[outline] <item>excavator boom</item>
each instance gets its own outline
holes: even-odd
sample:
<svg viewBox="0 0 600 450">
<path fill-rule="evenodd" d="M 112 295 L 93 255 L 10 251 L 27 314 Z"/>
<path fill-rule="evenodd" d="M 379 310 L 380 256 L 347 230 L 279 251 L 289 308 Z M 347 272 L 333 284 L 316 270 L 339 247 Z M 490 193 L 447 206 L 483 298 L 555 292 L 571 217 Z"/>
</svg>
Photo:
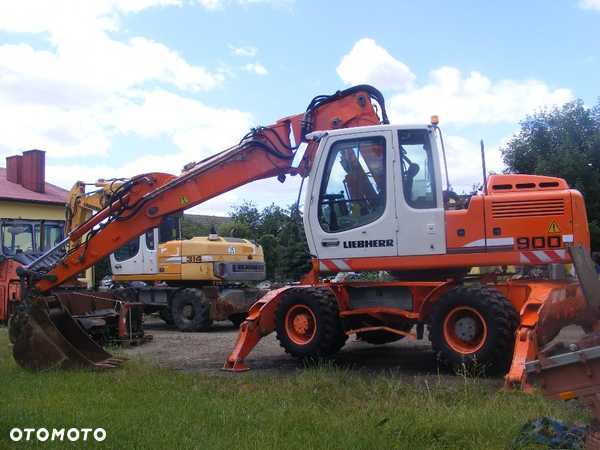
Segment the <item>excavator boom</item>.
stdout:
<svg viewBox="0 0 600 450">
<path fill-rule="evenodd" d="M 387 121 L 383 96 L 371 86 L 359 86 L 327 96 L 316 97 L 309 105 L 305 113 L 283 119 L 271 126 L 255 128 L 237 145 L 201 161 L 188 164 L 179 176 L 162 173 L 150 173 L 139 175 L 129 180 L 109 185 L 103 184 L 95 199 L 99 211 L 91 217 L 81 209 L 70 208 L 69 234 L 65 240 L 26 267 L 20 267 L 19 274 L 23 278 L 22 301 L 10 323 L 13 335 L 19 336 L 15 345 L 15 359 L 26 369 L 41 369 L 72 366 L 94 368 L 103 368 L 112 361 L 99 347 L 95 348 L 72 329 L 75 325 L 65 308 L 52 306 L 42 300 L 52 289 L 101 260 L 146 231 L 159 226 L 162 220 L 168 216 L 196 205 L 250 182 L 276 176 L 282 183 L 287 175 L 307 176 L 314 155 L 313 142 L 309 143 L 298 167 L 291 167 L 299 144 L 306 141 L 306 135 L 312 131 L 381 124 L 370 99 L 377 101 L 382 112 L 383 122 Z M 49 270 L 39 270 L 39 264 L 54 251 L 65 246 L 69 249 L 66 255 Z M 80 189 L 70 193 L 69 205 L 75 205 L 83 198 Z M 59 348 L 57 352 L 48 351 L 54 347 Z"/>
<path fill-rule="evenodd" d="M 62 262 L 51 270 L 37 285 L 42 293 L 46 292 L 107 256 L 144 232 L 159 225 L 165 217 L 190 208 L 238 187 L 260 179 L 278 177 L 282 180 L 287 174 L 306 176 L 314 155 L 313 142 L 309 143 L 303 161 L 297 169 L 292 167 L 296 147 L 291 146 L 290 136 L 294 135 L 296 139 L 303 139 L 307 121 L 311 121 L 310 131 L 322 129 L 354 127 L 379 124 L 380 120 L 369 100 L 370 95 L 360 89 L 374 89 L 360 86 L 334 95 L 335 99 L 315 107 L 304 114 L 282 119 L 272 126 L 255 129 L 237 145 L 202 161 L 188 164 L 180 176 L 158 173 L 151 173 L 139 175 L 124 183 L 112 193 L 111 203 L 90 219 L 73 230 L 67 238 L 71 241 L 75 241 L 90 233 L 84 244 L 71 251 Z M 102 232 L 95 231 L 93 227 L 98 227 Z"/>
</svg>

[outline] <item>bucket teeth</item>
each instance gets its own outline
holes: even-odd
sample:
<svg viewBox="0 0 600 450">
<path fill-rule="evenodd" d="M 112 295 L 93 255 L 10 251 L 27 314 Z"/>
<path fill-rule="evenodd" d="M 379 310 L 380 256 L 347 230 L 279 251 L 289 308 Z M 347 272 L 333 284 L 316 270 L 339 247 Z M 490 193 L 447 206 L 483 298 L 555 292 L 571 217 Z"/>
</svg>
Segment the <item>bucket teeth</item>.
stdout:
<svg viewBox="0 0 600 450">
<path fill-rule="evenodd" d="M 19 335 L 14 344 L 13 355 L 17 363 L 26 370 L 39 371 L 53 369 L 66 369 L 104 370 L 119 366 L 123 359 L 114 357 L 93 341 L 65 308 L 60 314 L 53 313 L 51 318 L 48 308 L 41 307 L 38 302 L 32 302 L 30 307 L 21 313 L 25 323 L 21 328 Z"/>
</svg>

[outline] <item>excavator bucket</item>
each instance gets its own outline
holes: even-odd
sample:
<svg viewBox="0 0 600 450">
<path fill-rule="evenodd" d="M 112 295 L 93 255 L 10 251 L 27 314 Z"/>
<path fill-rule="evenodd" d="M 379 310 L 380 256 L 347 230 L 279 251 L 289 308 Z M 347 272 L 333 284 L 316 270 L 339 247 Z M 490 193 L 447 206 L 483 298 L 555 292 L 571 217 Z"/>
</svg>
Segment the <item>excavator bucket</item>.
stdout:
<svg viewBox="0 0 600 450">
<path fill-rule="evenodd" d="M 535 342 L 536 359 L 525 363 L 527 373 L 536 377 L 544 396 L 551 400 L 558 401 L 580 397 L 584 398 L 595 417 L 591 425 L 586 441 L 586 449 L 600 450 L 600 401 L 597 396 L 600 392 L 600 282 L 595 264 L 589 256 L 587 249 L 581 246 L 574 246 L 569 249 L 585 299 L 584 303 L 579 302 L 571 311 L 563 315 L 549 314 L 541 315 Z M 579 325 L 587 333 L 575 343 L 567 344 L 561 341 L 551 342 L 561 329 L 568 325 Z"/>
<path fill-rule="evenodd" d="M 47 299 L 39 294 L 30 295 L 24 305 L 29 305 L 18 312 L 18 318 L 15 322 L 18 336 L 13 349 L 13 355 L 17 363 L 26 370 L 37 371 L 52 369 L 75 369 L 102 370 L 118 366 L 123 360 L 114 357 L 93 341 L 56 297 L 52 296 Z"/>
</svg>

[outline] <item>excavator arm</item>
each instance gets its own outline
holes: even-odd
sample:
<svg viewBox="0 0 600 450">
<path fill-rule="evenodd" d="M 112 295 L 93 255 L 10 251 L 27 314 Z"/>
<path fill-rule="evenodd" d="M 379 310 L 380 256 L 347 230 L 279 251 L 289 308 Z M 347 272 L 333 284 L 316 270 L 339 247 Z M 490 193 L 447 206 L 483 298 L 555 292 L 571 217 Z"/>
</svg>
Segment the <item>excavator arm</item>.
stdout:
<svg viewBox="0 0 600 450">
<path fill-rule="evenodd" d="M 383 96 L 374 88 L 364 85 L 337 92 L 332 95 L 315 97 L 304 113 L 282 119 L 272 126 L 253 129 L 237 145 L 201 161 L 188 164 L 179 176 L 162 173 L 150 173 L 139 175 L 117 186 L 104 186 L 97 199 L 110 200 L 94 215 L 77 226 L 77 216 L 81 220 L 83 214 L 73 216 L 67 238 L 28 266 L 21 268 L 20 273 L 27 288 L 22 290 L 23 300 L 17 311 L 17 319 L 12 321 L 16 332 L 30 337 L 28 343 L 21 339 L 15 346 L 22 354 L 31 354 L 34 346 L 45 348 L 49 346 L 35 344 L 26 328 L 44 322 L 43 328 L 51 328 L 46 316 L 51 317 L 51 309 L 44 300 L 53 288 L 98 262 L 147 230 L 158 226 L 165 217 L 194 206 L 253 181 L 276 176 L 282 183 L 287 175 L 307 176 L 315 155 L 314 149 L 315 143 L 307 141 L 306 135 L 314 131 L 374 125 L 388 123 Z M 66 245 L 69 249 L 68 253 L 49 270 L 42 273 L 36 269 L 40 262 L 55 250 Z M 14 358 L 28 368 L 47 368 L 56 365 L 52 357 L 38 352 L 33 359 L 35 363 L 21 362 L 32 358 Z M 50 330 L 46 337 L 55 344 L 64 338 L 77 348 L 77 343 L 60 330 Z M 292 164 L 301 143 L 306 143 L 307 147 L 296 168 Z M 58 312 L 59 319 L 49 321 L 55 324 L 66 321 L 63 310 Z M 380 120 L 371 99 L 378 103 L 382 116 Z M 77 189 L 74 196 L 71 191 L 70 204 L 77 204 Z"/>
<path fill-rule="evenodd" d="M 110 202 L 115 190 L 122 186 L 123 181 L 115 180 L 107 181 L 103 180 L 99 180 L 92 184 L 99 189 L 86 193 L 86 183 L 82 181 L 78 181 L 74 184 L 69 193 L 66 206 L 65 234 L 68 235 L 75 229 L 92 218 L 94 213 L 100 211 L 106 207 Z M 80 244 L 80 240 L 74 242 L 69 240 L 68 245 L 70 249 Z"/>
</svg>

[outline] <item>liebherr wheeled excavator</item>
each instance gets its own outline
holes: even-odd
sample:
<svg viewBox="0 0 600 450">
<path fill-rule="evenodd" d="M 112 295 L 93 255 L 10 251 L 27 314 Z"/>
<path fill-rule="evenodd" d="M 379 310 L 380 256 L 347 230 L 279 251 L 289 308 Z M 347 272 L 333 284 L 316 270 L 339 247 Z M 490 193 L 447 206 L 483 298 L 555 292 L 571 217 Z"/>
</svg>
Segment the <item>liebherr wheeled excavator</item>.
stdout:
<svg viewBox="0 0 600 450">
<path fill-rule="evenodd" d="M 353 333 L 369 343 L 380 344 L 407 337 L 421 339 L 426 325 L 432 346 L 447 364 L 493 364 L 515 349 L 508 381 L 520 384 L 525 360 L 533 356 L 537 310 L 546 302 L 568 302 L 581 295 L 577 280 L 522 280 L 499 282 L 490 277 L 467 283 L 464 277 L 471 267 L 569 263 L 566 247 L 578 243 L 589 249 L 589 235 L 583 197 L 559 178 L 524 175 L 493 175 L 486 179 L 484 192 L 465 201 L 443 187 L 441 137 L 437 123 L 412 126 L 389 124 L 383 97 L 375 88 L 363 85 L 313 99 L 303 114 L 284 118 L 271 126 L 254 128 L 235 146 L 202 161 L 188 164 L 179 176 L 149 172 L 126 181 L 115 190 L 108 205 L 70 233 L 66 239 L 73 244 L 87 236 L 47 272 L 36 271 L 37 260 L 20 270 L 26 287 L 13 324 L 20 336 L 14 348 L 15 359 L 24 367 L 34 369 L 80 365 L 96 368 L 111 360 L 106 355 L 96 356 L 89 343 L 71 338 L 68 314 L 48 306 L 51 289 L 150 229 L 158 226 L 164 218 L 252 181 L 276 176 L 282 183 L 289 174 L 308 179 L 303 221 L 314 267 L 299 285 L 272 291 L 252 306 L 247 320 L 241 325 L 236 345 L 225 365 L 224 370 L 246 370 L 245 357 L 262 337 L 274 331 L 286 352 L 298 358 L 317 358 L 335 354 Z M 342 271 L 388 271 L 397 281 L 383 283 L 322 283 L 322 276 Z M 43 342 L 49 340 L 66 348 L 61 355 L 47 352 Z"/>
</svg>

